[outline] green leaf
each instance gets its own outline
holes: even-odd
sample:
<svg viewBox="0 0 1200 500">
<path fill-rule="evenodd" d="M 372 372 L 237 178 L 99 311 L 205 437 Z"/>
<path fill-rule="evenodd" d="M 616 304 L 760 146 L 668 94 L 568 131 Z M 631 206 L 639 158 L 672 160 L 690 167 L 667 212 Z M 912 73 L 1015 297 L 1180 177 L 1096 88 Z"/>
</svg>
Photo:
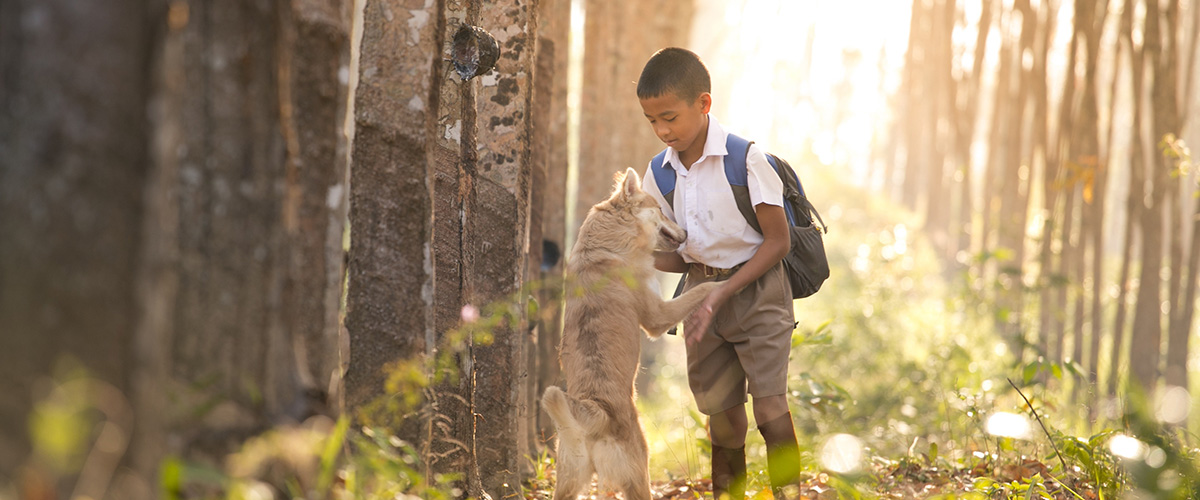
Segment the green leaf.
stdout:
<svg viewBox="0 0 1200 500">
<path fill-rule="evenodd" d="M 1030 384 L 1035 377 L 1039 371 L 1039 367 L 1038 363 L 1030 363 L 1025 366 L 1023 372 L 1023 377 L 1024 385 Z"/>
<path fill-rule="evenodd" d="M 328 491 L 333 481 L 334 474 L 336 470 L 336 461 L 341 448 L 345 441 L 346 434 L 349 426 L 349 419 L 343 415 L 338 420 L 332 433 L 328 438 L 322 451 L 320 458 L 320 474 L 318 480 L 318 491 Z"/>
<path fill-rule="evenodd" d="M 527 304 L 527 317 L 532 321 L 533 318 L 536 318 L 540 309 L 540 306 L 535 296 L 530 295 Z"/>
<path fill-rule="evenodd" d="M 162 497 L 168 500 L 179 500 L 179 493 L 182 489 L 183 466 L 177 457 L 169 457 L 162 462 L 159 477 L 159 483 L 160 493 Z"/>
</svg>

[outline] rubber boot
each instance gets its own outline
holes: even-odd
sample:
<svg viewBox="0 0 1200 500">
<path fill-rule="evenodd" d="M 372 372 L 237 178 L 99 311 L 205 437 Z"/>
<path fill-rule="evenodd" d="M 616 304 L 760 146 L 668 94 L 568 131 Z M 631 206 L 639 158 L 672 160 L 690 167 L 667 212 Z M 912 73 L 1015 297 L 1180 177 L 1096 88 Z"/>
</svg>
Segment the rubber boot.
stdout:
<svg viewBox="0 0 1200 500">
<path fill-rule="evenodd" d="M 728 448 L 714 445 L 712 447 L 712 487 L 714 500 L 721 500 L 723 494 L 729 500 L 744 500 L 747 469 L 744 446 L 739 448 Z"/>
<path fill-rule="evenodd" d="M 773 494 L 776 500 L 785 500 L 784 487 L 788 485 L 799 485 L 800 459 L 796 437 L 791 417 L 789 412 L 768 422 L 758 425 L 759 430 L 764 439 L 768 455 L 768 472 Z"/>
</svg>

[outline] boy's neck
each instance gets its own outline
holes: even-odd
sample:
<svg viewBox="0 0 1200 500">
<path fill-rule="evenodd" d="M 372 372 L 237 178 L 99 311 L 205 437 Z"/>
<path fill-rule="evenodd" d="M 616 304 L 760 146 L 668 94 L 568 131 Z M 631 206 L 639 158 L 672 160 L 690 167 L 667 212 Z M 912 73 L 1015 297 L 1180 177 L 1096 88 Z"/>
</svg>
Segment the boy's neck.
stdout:
<svg viewBox="0 0 1200 500">
<path fill-rule="evenodd" d="M 694 142 L 686 151 L 679 151 L 679 157 L 685 168 L 689 170 L 692 165 L 699 160 L 703 153 L 707 138 L 710 121 L 708 115 L 704 115 L 705 124 L 699 135 L 698 140 Z"/>
</svg>

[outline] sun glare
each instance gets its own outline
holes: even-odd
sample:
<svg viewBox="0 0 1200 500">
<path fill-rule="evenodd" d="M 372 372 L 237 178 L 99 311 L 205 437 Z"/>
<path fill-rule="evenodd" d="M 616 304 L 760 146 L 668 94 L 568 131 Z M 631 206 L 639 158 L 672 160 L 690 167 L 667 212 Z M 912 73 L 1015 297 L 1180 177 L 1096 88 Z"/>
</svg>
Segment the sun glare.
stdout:
<svg viewBox="0 0 1200 500">
<path fill-rule="evenodd" d="M 986 431 L 990 434 L 995 436 L 1012 438 L 1017 439 L 1028 439 L 1031 435 L 1031 425 L 1028 419 L 1021 415 L 1004 412 L 998 412 L 990 416 L 986 423 Z"/>
<path fill-rule="evenodd" d="M 891 0 L 754 0 L 711 8 L 716 0 L 701 0 L 700 14 L 693 27 L 692 46 L 704 58 L 714 76 L 714 111 L 720 120 L 778 153 L 795 157 L 812 150 L 823 163 L 849 167 L 855 172 L 865 172 L 872 141 L 889 122 L 888 94 L 897 87 L 907 45 L 910 3 Z"/>
</svg>

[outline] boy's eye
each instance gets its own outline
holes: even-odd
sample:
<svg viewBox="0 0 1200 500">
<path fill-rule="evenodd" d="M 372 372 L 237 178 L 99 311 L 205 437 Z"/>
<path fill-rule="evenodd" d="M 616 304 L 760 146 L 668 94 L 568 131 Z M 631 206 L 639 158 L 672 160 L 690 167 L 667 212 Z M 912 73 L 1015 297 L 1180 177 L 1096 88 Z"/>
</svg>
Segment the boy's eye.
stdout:
<svg viewBox="0 0 1200 500">
<path fill-rule="evenodd" d="M 673 117 L 671 118 L 664 120 L 668 122 L 673 122 L 678 117 Z"/>
</svg>

